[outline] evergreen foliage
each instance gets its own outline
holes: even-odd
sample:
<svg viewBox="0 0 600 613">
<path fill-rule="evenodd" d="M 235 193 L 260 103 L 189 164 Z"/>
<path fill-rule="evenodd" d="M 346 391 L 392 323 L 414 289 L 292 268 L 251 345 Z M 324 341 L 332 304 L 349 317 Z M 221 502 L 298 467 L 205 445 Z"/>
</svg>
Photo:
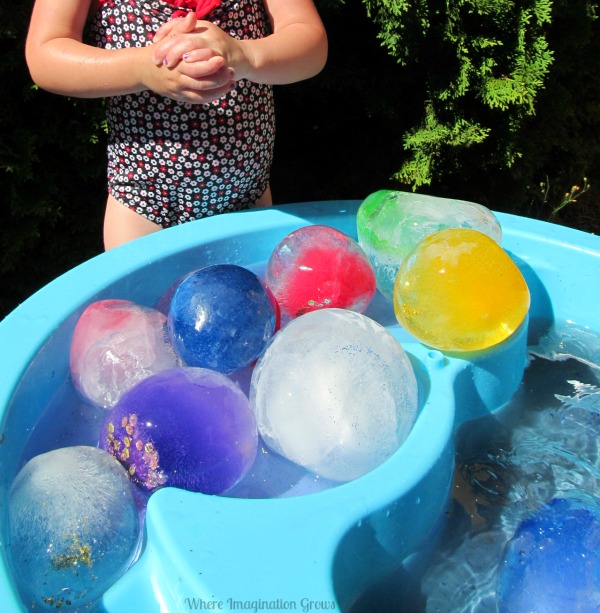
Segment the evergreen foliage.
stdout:
<svg viewBox="0 0 600 613">
<path fill-rule="evenodd" d="M 514 135 L 518 134 L 526 117 L 535 113 L 537 96 L 544 84 L 553 60 L 553 53 L 548 44 L 547 36 L 552 17 L 552 3 L 548 0 L 450 0 L 445 3 L 423 0 L 365 0 L 369 14 L 379 26 L 382 43 L 405 66 L 423 66 L 427 95 L 422 122 L 407 133 L 403 145 L 412 155 L 395 175 L 401 182 L 411 184 L 414 189 L 431 184 L 437 170 L 437 160 L 446 155 L 449 148 L 463 148 L 482 143 L 494 132 L 504 136 L 501 153 L 505 165 L 510 167 L 521 153 Z"/>
</svg>

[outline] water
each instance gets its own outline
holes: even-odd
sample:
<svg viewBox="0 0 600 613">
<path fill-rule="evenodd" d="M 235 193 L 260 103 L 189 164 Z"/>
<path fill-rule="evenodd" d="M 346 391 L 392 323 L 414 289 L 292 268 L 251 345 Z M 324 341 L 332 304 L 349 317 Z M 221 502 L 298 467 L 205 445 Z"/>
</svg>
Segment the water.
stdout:
<svg viewBox="0 0 600 613">
<path fill-rule="evenodd" d="M 448 520 L 441 535 L 441 543 L 421 577 L 420 590 L 413 598 L 414 610 L 433 612 L 450 612 L 492 613 L 498 611 L 496 592 L 498 570 L 504 548 L 520 523 L 555 497 L 576 496 L 580 493 L 593 495 L 600 491 L 600 465 L 598 435 L 600 424 L 600 366 L 594 363 L 599 338 L 589 332 L 552 334 L 539 346 L 531 349 L 531 360 L 517 394 L 499 415 L 464 424 L 456 434 L 456 468 L 452 499 L 447 510 Z M 579 348 L 577 359 L 567 352 Z"/>
<path fill-rule="evenodd" d="M 535 347 L 530 347 L 530 362 L 519 390 L 509 404 L 497 415 L 465 424 L 456 432 L 456 467 L 452 498 L 444 510 L 444 520 L 433 555 L 417 568 L 417 580 L 402 581 L 406 570 L 384 578 L 357 603 L 353 611 L 412 611 L 497 612 L 496 586 L 498 566 L 505 546 L 520 522 L 556 496 L 584 492 L 599 492 L 600 464 L 597 434 L 600 423 L 600 338 L 593 332 L 568 326 L 548 335 Z M 24 460 L 49 450 L 68 445 L 95 444 L 98 430 L 106 413 L 103 409 L 82 403 L 69 382 L 65 382 L 35 428 L 23 454 Z M 288 480 L 301 486 L 302 476 L 295 473 Z M 274 495 L 294 495 L 283 488 Z M 307 491 L 322 489 L 311 483 Z"/>
<path fill-rule="evenodd" d="M 510 402 L 495 415 L 465 423 L 457 431 L 455 441 L 455 473 L 451 497 L 442 513 L 434 544 L 428 543 L 433 552 L 413 557 L 364 593 L 351 608 L 352 613 L 381 613 L 394 610 L 408 613 L 498 613 L 497 589 L 498 573 L 504 550 L 520 523 L 557 497 L 595 496 L 600 492 L 600 452 L 598 434 L 600 427 L 600 337 L 592 331 L 567 324 L 543 337 L 539 345 L 529 348 L 530 360 L 519 389 Z"/>
</svg>

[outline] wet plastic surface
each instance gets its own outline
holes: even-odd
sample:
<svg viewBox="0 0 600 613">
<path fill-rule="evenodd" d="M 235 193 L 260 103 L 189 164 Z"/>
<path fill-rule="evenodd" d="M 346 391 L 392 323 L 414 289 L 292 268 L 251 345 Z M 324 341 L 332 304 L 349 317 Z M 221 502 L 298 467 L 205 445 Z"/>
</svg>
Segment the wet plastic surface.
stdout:
<svg viewBox="0 0 600 613">
<path fill-rule="evenodd" d="M 525 276 L 532 298 L 529 320 L 511 338 L 488 350 L 466 354 L 441 353 L 416 341 L 396 323 L 391 305 L 378 295 L 365 313 L 386 326 L 403 345 L 413 363 L 420 387 L 420 410 L 415 426 L 404 444 L 389 460 L 361 478 L 325 491 L 292 497 L 260 500 L 211 496 L 169 488 L 153 493 L 147 508 L 145 548 L 138 561 L 105 594 L 100 608 L 111 612 L 136 610 L 153 611 L 188 610 L 203 602 L 225 610 L 240 608 L 240 603 L 281 601 L 281 608 L 292 602 L 297 609 L 321 602 L 346 611 L 365 589 L 391 570 L 403 565 L 408 576 L 434 542 L 452 480 L 455 428 L 463 422 L 497 410 L 510 399 L 520 382 L 526 362 L 526 347 L 533 344 L 559 320 L 598 329 L 600 238 L 556 225 L 498 213 L 503 230 L 503 245 Z M 355 214 L 361 201 L 331 201 L 295 205 L 223 215 L 151 235 L 90 260 L 40 290 L 0 323 L 0 525 L 0 589 L 4 612 L 21 610 L 6 557 L 6 498 L 13 478 L 35 450 L 28 442 L 35 435 L 49 401 L 62 390 L 68 377 L 69 343 L 77 318 L 92 301 L 117 297 L 153 307 L 174 281 L 186 273 L 209 264 L 229 263 L 257 268 L 267 260 L 273 248 L 289 232 L 309 223 L 331 225 L 356 239 Z"/>
</svg>

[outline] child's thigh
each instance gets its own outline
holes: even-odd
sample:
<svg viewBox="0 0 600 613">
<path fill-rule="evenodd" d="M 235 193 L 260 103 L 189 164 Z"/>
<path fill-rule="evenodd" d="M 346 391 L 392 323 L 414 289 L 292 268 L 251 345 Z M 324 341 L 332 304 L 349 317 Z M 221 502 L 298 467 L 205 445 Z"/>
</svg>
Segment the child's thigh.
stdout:
<svg viewBox="0 0 600 613">
<path fill-rule="evenodd" d="M 104 245 L 106 250 L 110 249 L 140 237 L 160 230 L 161 226 L 138 214 L 116 200 L 113 196 L 108 196 L 104 222 Z"/>
<path fill-rule="evenodd" d="M 262 195 L 256 202 L 254 206 L 257 207 L 263 207 L 272 206 L 273 203 L 271 189 L 269 184 L 265 191 Z"/>
</svg>

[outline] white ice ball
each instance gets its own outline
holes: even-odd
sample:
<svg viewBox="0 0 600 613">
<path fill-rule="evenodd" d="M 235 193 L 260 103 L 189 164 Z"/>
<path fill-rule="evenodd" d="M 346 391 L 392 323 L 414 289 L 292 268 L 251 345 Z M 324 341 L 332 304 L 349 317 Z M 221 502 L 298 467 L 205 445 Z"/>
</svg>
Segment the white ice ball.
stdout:
<svg viewBox="0 0 600 613">
<path fill-rule="evenodd" d="M 327 309 L 308 313 L 290 322 L 276 334 L 255 367 L 251 381 L 250 400 L 256 415 L 260 434 L 271 449 L 322 477 L 338 481 L 348 481 L 361 476 L 378 466 L 395 452 L 408 436 L 416 418 L 418 407 L 417 381 L 410 360 L 401 345 L 384 327 L 362 314 L 342 309 Z"/>
</svg>

